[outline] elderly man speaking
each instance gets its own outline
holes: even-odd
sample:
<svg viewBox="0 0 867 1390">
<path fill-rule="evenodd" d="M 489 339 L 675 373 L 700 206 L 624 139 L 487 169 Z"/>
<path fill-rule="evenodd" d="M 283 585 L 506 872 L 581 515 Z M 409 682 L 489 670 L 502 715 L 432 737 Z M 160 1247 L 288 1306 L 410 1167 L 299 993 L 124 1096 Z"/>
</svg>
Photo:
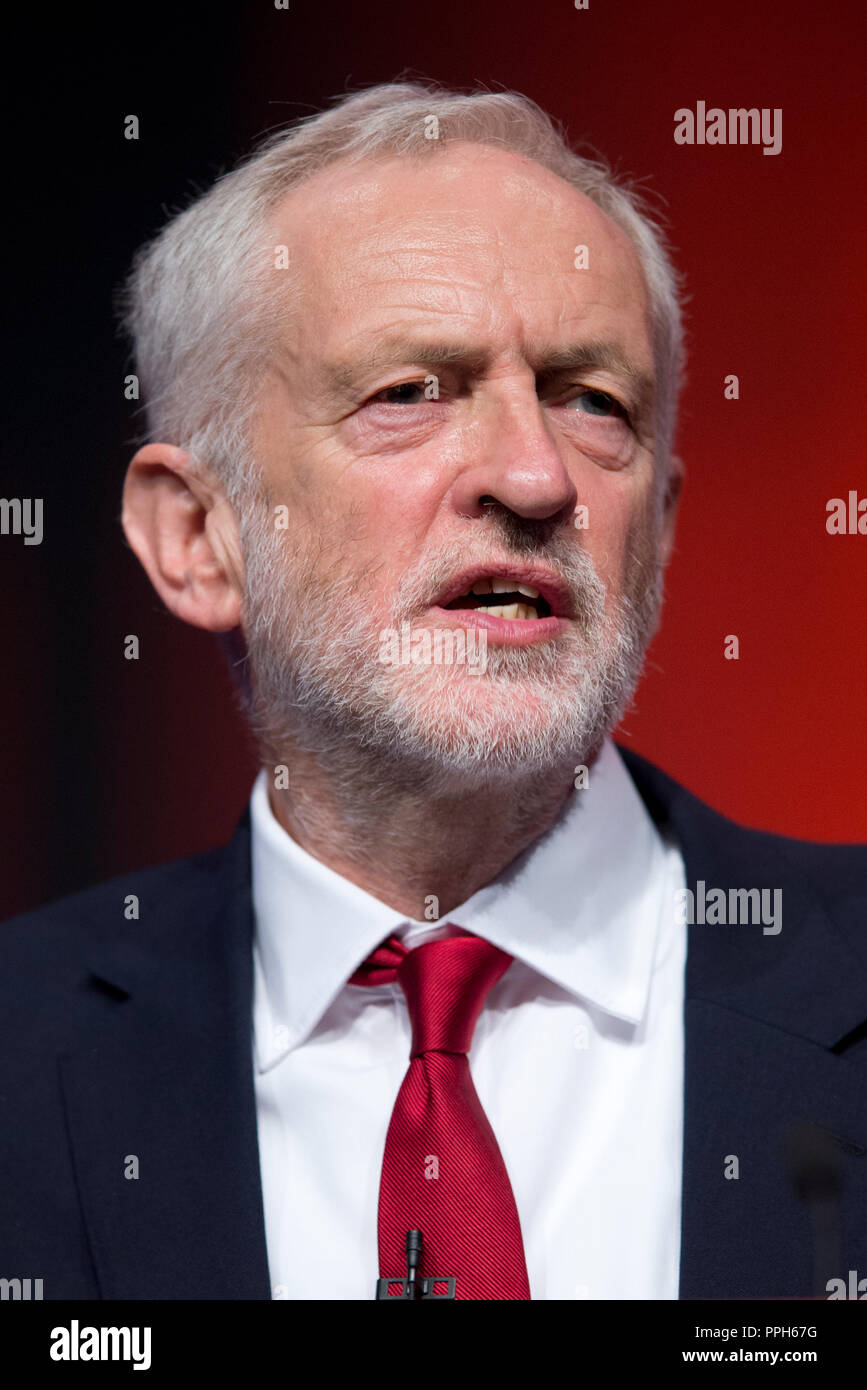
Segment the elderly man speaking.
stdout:
<svg viewBox="0 0 867 1390">
<path fill-rule="evenodd" d="M 3 1140 L 3 1272 L 39 1275 L 46 1298 L 523 1300 L 828 1297 L 832 1280 L 867 1267 L 865 851 L 812 845 L 737 828 L 610 739 L 633 694 L 659 614 L 682 474 L 672 442 L 683 357 L 679 283 L 659 229 L 632 190 L 571 150 L 547 116 L 525 97 L 406 83 L 368 88 L 279 134 L 170 223 L 137 258 L 123 300 L 147 404 L 148 440 L 131 461 L 123 497 L 123 529 L 161 599 L 183 621 L 222 635 L 261 756 L 249 806 L 229 847 L 114 881 L 6 926 Z"/>
</svg>

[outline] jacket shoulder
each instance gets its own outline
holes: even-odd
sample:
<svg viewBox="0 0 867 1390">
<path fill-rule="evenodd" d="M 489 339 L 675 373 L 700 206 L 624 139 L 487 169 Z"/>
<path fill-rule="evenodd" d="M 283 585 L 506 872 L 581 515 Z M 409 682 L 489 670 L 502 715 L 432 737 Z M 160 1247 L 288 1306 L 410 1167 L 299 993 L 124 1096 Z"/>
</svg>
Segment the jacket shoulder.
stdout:
<svg viewBox="0 0 867 1390">
<path fill-rule="evenodd" d="M 630 748 L 617 744 L 617 749 L 654 820 L 671 822 L 679 813 L 697 815 L 708 821 L 717 821 L 721 833 L 732 834 L 756 845 L 766 844 L 771 847 L 816 859 L 818 863 L 825 859 L 838 862 L 849 859 L 867 866 L 867 845 L 854 841 L 843 844 L 812 840 L 800 840 L 792 835 L 782 835 L 772 830 L 759 830 L 730 819 L 666 773 Z"/>
<path fill-rule="evenodd" d="M 75 967 L 96 945 L 116 937 L 121 930 L 134 928 L 138 932 L 148 934 L 167 913 L 183 907 L 184 900 L 199 901 L 225 863 L 230 846 L 224 846 L 118 875 L 95 885 L 55 900 L 0 923 L 0 947 L 6 968 L 3 975 L 21 987 L 22 973 L 30 966 L 40 971 L 40 976 L 63 972 L 63 966 Z"/>
<path fill-rule="evenodd" d="M 653 764 L 631 750 L 618 745 L 618 749 L 652 817 L 660 826 L 668 825 L 681 835 L 696 831 L 703 839 L 723 843 L 736 855 L 770 865 L 789 865 L 797 874 L 813 881 L 821 896 L 856 896 L 867 893 L 867 844 L 814 842 L 742 825 L 723 815 Z"/>
</svg>

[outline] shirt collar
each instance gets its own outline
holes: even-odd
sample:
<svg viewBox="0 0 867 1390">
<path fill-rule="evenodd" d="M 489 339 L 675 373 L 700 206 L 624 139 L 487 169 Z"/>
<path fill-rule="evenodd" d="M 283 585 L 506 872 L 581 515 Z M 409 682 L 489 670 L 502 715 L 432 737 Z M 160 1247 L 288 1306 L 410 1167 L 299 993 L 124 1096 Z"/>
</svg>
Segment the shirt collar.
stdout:
<svg viewBox="0 0 867 1390">
<path fill-rule="evenodd" d="M 615 746 L 609 739 L 589 772 L 589 785 L 571 800 L 553 827 L 492 882 L 449 914 L 449 921 L 484 938 L 581 999 L 634 1024 L 642 1018 L 648 995 L 661 908 L 659 891 L 665 848 Z M 309 1035 L 359 964 L 389 933 L 405 934 L 414 944 L 443 925 L 409 920 L 308 854 L 284 831 L 270 809 L 265 771 L 258 775 L 251 796 L 253 902 L 256 924 L 254 1027 L 258 1069 L 266 1070 Z"/>
</svg>

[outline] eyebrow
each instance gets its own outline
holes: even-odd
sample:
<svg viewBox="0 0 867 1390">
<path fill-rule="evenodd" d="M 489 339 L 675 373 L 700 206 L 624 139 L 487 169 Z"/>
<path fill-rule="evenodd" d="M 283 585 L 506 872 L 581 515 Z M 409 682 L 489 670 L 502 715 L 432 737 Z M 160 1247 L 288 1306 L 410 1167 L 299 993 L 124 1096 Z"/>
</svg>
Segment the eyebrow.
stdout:
<svg viewBox="0 0 867 1390">
<path fill-rule="evenodd" d="M 326 380 L 334 390 L 351 393 L 363 375 L 376 372 L 391 363 L 412 361 L 426 367 L 460 366 L 475 375 L 483 372 L 493 357 L 489 349 L 466 344 L 450 344 L 443 342 L 397 338 L 383 341 L 357 359 L 325 363 Z M 635 392 L 639 410 L 652 407 L 655 396 L 655 375 L 636 365 L 615 342 L 595 340 L 565 346 L 548 346 L 535 353 L 532 365 L 537 378 L 549 378 L 570 370 L 602 369 L 618 373 L 627 379 Z"/>
</svg>

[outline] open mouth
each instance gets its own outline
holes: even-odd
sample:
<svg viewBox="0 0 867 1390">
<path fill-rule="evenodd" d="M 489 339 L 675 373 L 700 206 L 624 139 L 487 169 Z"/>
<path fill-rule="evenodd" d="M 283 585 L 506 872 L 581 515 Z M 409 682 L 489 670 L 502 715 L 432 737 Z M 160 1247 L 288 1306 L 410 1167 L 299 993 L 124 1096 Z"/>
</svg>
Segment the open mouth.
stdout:
<svg viewBox="0 0 867 1390">
<path fill-rule="evenodd" d="M 538 589 L 529 584 L 501 578 L 480 578 L 472 583 L 467 592 L 443 604 L 444 608 L 453 610 L 468 609 L 484 612 L 489 616 L 510 620 L 531 621 L 551 616 L 551 605 Z"/>
<path fill-rule="evenodd" d="M 488 619 L 522 623 L 540 623 L 540 633 L 549 633 L 561 625 L 558 621 L 572 618 L 574 609 L 569 586 L 555 571 L 547 567 L 518 565 L 507 561 L 498 564 L 468 568 L 455 576 L 438 597 L 434 606 L 446 611 L 472 611 L 479 615 L 477 621 L 485 624 Z"/>
</svg>

